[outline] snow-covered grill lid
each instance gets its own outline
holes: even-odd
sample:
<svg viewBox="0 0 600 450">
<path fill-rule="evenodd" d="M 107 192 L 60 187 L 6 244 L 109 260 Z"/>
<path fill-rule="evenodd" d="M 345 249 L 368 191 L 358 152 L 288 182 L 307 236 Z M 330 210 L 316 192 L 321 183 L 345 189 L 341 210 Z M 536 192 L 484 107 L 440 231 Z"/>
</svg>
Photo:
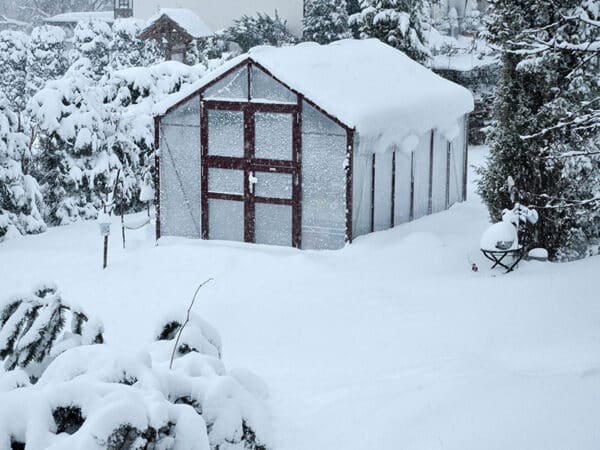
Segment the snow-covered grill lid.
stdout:
<svg viewBox="0 0 600 450">
<path fill-rule="evenodd" d="M 436 129 L 449 139 L 455 138 L 459 133 L 459 119 L 473 110 L 474 102 L 470 91 L 437 75 L 401 52 L 375 39 L 361 40 L 341 40 L 328 45 L 309 43 L 277 48 L 266 46 L 255 47 L 248 52 L 231 60 L 180 92 L 172 95 L 155 106 L 155 115 L 163 115 L 173 106 L 222 74 L 249 59 L 263 66 L 282 82 L 338 119 L 347 126 L 356 130 L 360 138 L 360 149 L 368 153 L 386 151 L 393 146 L 404 147 L 403 143 L 412 143 L 429 130 Z"/>
</svg>

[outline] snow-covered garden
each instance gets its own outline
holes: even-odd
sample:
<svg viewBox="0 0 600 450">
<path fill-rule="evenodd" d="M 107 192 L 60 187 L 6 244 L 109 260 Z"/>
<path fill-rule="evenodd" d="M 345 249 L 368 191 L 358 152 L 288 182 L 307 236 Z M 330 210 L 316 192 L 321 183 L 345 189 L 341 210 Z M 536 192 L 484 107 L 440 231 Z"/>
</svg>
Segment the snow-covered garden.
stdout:
<svg viewBox="0 0 600 450">
<path fill-rule="evenodd" d="M 33 286 L 50 279 L 58 285 L 63 298 L 103 324 L 104 345 L 77 348 L 58 358 L 36 385 L 15 390 L 20 378 L 4 378 L 0 396 L 2 423 L 11 423 L 18 439 L 29 433 L 60 448 L 92 448 L 87 431 L 103 422 L 108 429 L 122 418 L 112 410 L 133 401 L 136 405 L 128 420 L 137 420 L 140 428 L 177 418 L 183 405 L 172 405 L 156 416 L 154 408 L 166 401 L 147 396 L 151 391 L 169 399 L 170 389 L 184 390 L 190 375 L 206 388 L 221 383 L 234 390 L 229 399 L 250 395 L 259 420 L 266 420 L 264 437 L 273 449 L 363 449 L 367 448 L 454 449 L 497 448 L 596 449 L 600 440 L 597 418 L 600 414 L 600 305 L 594 279 L 600 268 L 598 257 L 566 264 L 523 262 L 514 274 L 492 271 L 478 249 L 478 238 L 488 225 L 487 211 L 472 191 L 467 202 L 453 206 L 451 210 L 361 238 L 342 251 L 307 251 L 213 241 L 164 239 L 155 247 L 150 229 L 128 234 L 128 250 L 121 250 L 117 220 L 113 223 L 108 269 L 101 270 L 102 246 L 96 223 L 90 221 L 52 229 L 43 234 L 12 239 L 1 244 L 2 291 L 29 294 Z M 193 312 L 212 324 L 222 338 L 222 363 L 215 354 L 177 357 L 172 382 L 165 368 L 173 345 L 156 342 L 157 326 L 168 321 L 174 310 L 183 316 L 199 283 L 211 276 L 215 279 L 200 290 Z M 49 408 L 68 402 L 90 408 L 90 416 L 76 435 L 58 435 Z M 120 384 L 109 388 L 107 383 L 120 377 L 119 368 L 139 380 L 131 386 Z M 482 165 L 485 148 L 471 148 L 471 164 Z M 23 416 L 34 401 L 48 405 L 29 418 Z M 90 406 L 105 396 L 115 401 L 105 408 L 95 410 Z M 88 381 L 97 387 L 85 393 L 75 389 Z M 472 272 L 471 262 L 478 264 L 479 272 Z M 18 401 L 18 409 L 4 407 Z M 57 386 L 66 386 L 57 398 Z"/>
</svg>

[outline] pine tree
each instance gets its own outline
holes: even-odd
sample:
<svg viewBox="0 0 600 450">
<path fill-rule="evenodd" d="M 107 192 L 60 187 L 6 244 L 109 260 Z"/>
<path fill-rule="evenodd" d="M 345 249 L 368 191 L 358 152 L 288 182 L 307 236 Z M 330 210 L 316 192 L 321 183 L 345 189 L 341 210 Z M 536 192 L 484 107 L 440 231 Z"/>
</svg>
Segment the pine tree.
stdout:
<svg viewBox="0 0 600 450">
<path fill-rule="evenodd" d="M 19 119 L 17 114 L 10 109 L 11 104 L 0 90 L 0 242 L 7 235 L 13 235 L 42 232 L 46 228 L 40 212 L 42 205 L 42 197 L 36 180 L 29 175 L 25 174 L 23 169 L 28 160 L 27 153 L 27 138 L 19 129 Z"/>
<path fill-rule="evenodd" d="M 5 30 L 0 33 L 0 73 L 2 73 L 0 80 L 0 90 L 3 91 L 15 111 L 20 112 L 24 110 L 27 98 L 25 92 L 27 69 L 27 49 L 29 45 L 29 38 L 25 33 L 17 31 Z"/>
<path fill-rule="evenodd" d="M 105 73 L 110 61 L 110 49 L 112 38 L 112 31 L 106 22 L 98 20 L 89 20 L 79 22 L 75 28 L 74 33 L 74 51 L 71 57 L 71 61 L 74 62 L 80 58 L 87 58 L 91 63 L 94 75 L 96 79 L 100 79 Z"/>
<path fill-rule="evenodd" d="M 570 259 L 582 257 L 594 250 L 600 237 L 600 169 L 598 129 L 600 114 L 594 119 L 594 100 L 600 93 L 597 73 L 600 25 L 597 8 L 584 6 L 593 4 L 588 0 L 567 0 L 559 4 L 538 0 L 518 3 L 506 0 L 495 0 L 488 31 L 495 44 L 502 48 L 502 69 L 494 111 L 494 127 L 491 137 L 491 149 L 487 168 L 480 171 L 479 191 L 490 211 L 492 218 L 498 220 L 502 209 L 512 205 L 506 182 L 508 175 L 515 180 L 521 202 L 536 207 L 540 213 L 540 221 L 536 227 L 533 243 L 547 248 L 553 258 Z"/>
<path fill-rule="evenodd" d="M 359 29 L 361 38 L 376 38 L 389 45 L 402 51 L 415 60 L 421 63 L 425 63 L 429 56 L 429 51 L 425 31 L 429 28 L 425 0 L 361 0 L 361 12 L 352 16 L 351 23 L 356 24 Z"/>
<path fill-rule="evenodd" d="M 26 92 L 27 98 L 30 98 L 42 88 L 48 80 L 54 80 L 63 76 L 68 67 L 66 52 L 66 36 L 64 31 L 58 27 L 45 25 L 33 29 L 30 38 L 30 43 L 27 55 L 27 65 Z"/>
<path fill-rule="evenodd" d="M 351 34 L 349 30 L 347 7 L 346 0 L 307 0 L 305 4 L 305 15 L 303 21 L 303 39 L 306 41 L 313 41 L 322 44 L 327 44 L 337 40 L 350 38 Z"/>
</svg>

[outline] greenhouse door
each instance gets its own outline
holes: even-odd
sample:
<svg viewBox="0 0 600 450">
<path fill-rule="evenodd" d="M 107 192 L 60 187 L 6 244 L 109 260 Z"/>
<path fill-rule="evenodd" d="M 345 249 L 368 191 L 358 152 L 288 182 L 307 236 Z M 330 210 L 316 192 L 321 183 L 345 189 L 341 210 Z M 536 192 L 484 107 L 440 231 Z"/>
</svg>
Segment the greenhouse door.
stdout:
<svg viewBox="0 0 600 450">
<path fill-rule="evenodd" d="M 202 105 L 202 218 L 204 239 L 217 239 L 300 247 L 300 197 L 299 130 L 296 105 L 275 105 L 241 102 L 205 101 Z"/>
</svg>

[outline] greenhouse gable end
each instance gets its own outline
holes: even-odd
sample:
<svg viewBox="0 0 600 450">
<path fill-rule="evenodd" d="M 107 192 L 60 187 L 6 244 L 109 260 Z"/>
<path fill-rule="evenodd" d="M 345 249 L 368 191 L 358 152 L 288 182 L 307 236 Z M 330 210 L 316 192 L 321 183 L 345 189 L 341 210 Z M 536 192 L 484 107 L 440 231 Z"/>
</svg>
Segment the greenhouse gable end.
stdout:
<svg viewBox="0 0 600 450">
<path fill-rule="evenodd" d="M 448 208 L 452 204 L 465 198 L 467 149 L 466 136 L 466 115 L 474 108 L 471 92 L 432 73 L 400 52 L 376 40 L 348 40 L 322 46 L 313 43 L 281 48 L 259 47 L 232 60 L 184 90 L 165 99 L 156 109 L 157 236 L 178 236 L 251 242 L 309 249 L 340 248 L 357 236 L 383 229 Z"/>
</svg>

